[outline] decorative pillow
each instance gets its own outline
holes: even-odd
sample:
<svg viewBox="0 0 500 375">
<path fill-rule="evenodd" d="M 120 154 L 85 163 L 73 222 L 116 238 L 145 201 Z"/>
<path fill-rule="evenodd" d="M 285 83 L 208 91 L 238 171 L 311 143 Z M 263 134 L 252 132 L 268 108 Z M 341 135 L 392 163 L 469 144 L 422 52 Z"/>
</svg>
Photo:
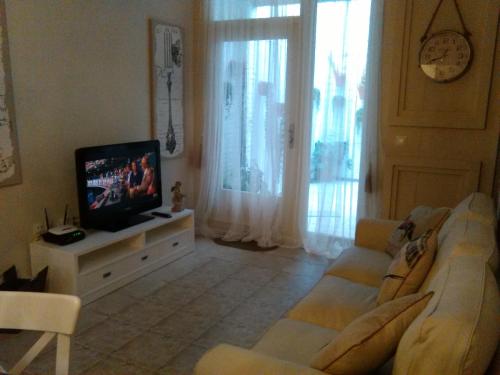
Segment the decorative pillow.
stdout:
<svg viewBox="0 0 500 375">
<path fill-rule="evenodd" d="M 358 374 L 371 372 L 384 364 L 394 353 L 401 337 L 411 323 L 425 307 L 432 296 L 433 292 L 425 294 L 419 293 L 410 295 L 388 302 L 357 318 L 346 327 L 328 344 L 319 351 L 313 358 L 311 362 L 312 367 L 328 373 L 337 375 L 346 374 Z"/>
<path fill-rule="evenodd" d="M 378 305 L 394 299 L 400 297 L 416 292 L 424 281 L 433 263 L 437 248 L 437 230 L 428 230 L 427 232 L 415 240 L 407 243 L 395 257 L 389 267 L 379 291 L 377 302 Z"/>
<path fill-rule="evenodd" d="M 432 207 L 422 206 L 417 206 L 409 215 L 394 231 L 390 237 L 385 252 L 394 258 L 401 248 L 408 242 L 420 236 L 428 230 L 431 229 L 438 231 L 449 215 L 451 211 L 450 209 L 445 207 L 434 209 Z"/>
</svg>

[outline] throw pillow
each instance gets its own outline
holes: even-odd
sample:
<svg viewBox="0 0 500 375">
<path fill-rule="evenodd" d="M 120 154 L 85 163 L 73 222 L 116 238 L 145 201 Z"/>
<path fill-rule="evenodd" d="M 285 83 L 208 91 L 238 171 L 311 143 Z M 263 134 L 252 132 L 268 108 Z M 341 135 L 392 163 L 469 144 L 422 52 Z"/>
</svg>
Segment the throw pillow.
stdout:
<svg viewBox="0 0 500 375">
<path fill-rule="evenodd" d="M 446 220 L 450 213 L 450 209 L 445 207 L 434 209 L 432 207 L 422 206 L 417 206 L 409 215 L 394 231 L 389 238 L 385 252 L 392 257 L 395 257 L 398 252 L 406 243 L 420 236 L 428 230 L 431 229 L 438 231 Z"/>
<path fill-rule="evenodd" d="M 395 257 L 389 267 L 379 291 L 376 304 L 380 305 L 390 300 L 416 292 L 423 282 L 427 274 L 433 263 L 437 247 L 437 231 L 430 230 L 415 240 L 408 242 Z"/>
<path fill-rule="evenodd" d="M 334 375 L 368 373 L 383 365 L 394 353 L 401 337 L 411 323 L 425 307 L 432 296 L 433 292 L 425 294 L 419 293 L 410 295 L 388 302 L 357 318 L 346 327 L 328 344 L 319 351 L 313 358 L 311 362 L 312 367 Z"/>
</svg>

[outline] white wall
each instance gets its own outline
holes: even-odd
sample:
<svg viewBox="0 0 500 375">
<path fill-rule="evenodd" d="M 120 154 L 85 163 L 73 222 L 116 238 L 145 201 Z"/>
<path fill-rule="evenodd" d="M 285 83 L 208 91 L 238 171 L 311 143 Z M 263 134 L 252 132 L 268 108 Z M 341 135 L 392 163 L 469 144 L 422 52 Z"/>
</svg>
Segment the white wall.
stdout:
<svg viewBox="0 0 500 375">
<path fill-rule="evenodd" d="M 148 21 L 151 17 L 180 26 L 184 29 L 186 151 L 183 157 L 162 162 L 164 200 L 170 200 L 169 188 L 176 179 L 183 180 L 189 203 L 192 198 L 191 170 L 188 159 L 192 149 L 192 58 L 192 0 L 187 0 L 26 0 L 22 1 L 6 1 L 7 20 L 23 180 L 23 184 L 0 189 L 0 272 L 15 263 L 23 274 L 29 273 L 29 249 L 34 223 L 42 222 L 42 210 L 46 206 L 53 218 L 61 217 L 66 202 L 77 215 L 77 200 L 74 161 L 74 149 L 85 146 L 150 139 L 149 52 Z"/>
</svg>

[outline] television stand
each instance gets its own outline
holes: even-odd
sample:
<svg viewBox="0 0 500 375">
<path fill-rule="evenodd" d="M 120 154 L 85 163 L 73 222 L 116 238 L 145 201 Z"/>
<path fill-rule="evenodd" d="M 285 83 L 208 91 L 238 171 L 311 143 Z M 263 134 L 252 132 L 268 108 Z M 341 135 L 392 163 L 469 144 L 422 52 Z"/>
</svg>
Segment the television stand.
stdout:
<svg viewBox="0 0 500 375">
<path fill-rule="evenodd" d="M 154 216 L 139 214 L 133 215 L 126 215 L 119 217 L 113 217 L 110 221 L 106 222 L 98 223 L 100 224 L 95 225 L 95 229 L 98 229 L 110 232 L 117 232 L 122 230 L 145 222 L 154 219 Z"/>
<path fill-rule="evenodd" d="M 125 285 L 136 279 L 149 273 L 181 257 L 194 250 L 194 214 L 192 210 L 186 209 L 180 212 L 172 213 L 172 218 L 162 218 L 158 217 L 116 232 L 110 232 L 98 230 L 88 230 L 85 239 L 65 246 L 60 246 L 40 240 L 30 243 L 31 267 L 33 275 L 48 265 L 48 291 L 52 293 L 74 294 L 80 297 L 84 305 Z M 166 207 L 161 207 L 161 211 L 171 211 Z M 145 213 L 149 219 L 149 211 Z"/>
</svg>

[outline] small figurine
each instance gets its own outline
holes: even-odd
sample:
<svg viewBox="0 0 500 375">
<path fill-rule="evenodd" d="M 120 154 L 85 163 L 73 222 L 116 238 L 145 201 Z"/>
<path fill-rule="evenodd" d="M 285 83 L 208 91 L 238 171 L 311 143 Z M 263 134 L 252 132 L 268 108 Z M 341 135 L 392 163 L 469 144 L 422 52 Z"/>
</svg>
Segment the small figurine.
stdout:
<svg viewBox="0 0 500 375">
<path fill-rule="evenodd" d="M 175 185 L 171 187 L 172 197 L 172 207 L 171 211 L 174 212 L 179 212 L 183 210 L 183 200 L 185 196 L 185 195 L 181 193 L 181 185 L 182 185 L 180 181 L 176 181 Z"/>
</svg>

